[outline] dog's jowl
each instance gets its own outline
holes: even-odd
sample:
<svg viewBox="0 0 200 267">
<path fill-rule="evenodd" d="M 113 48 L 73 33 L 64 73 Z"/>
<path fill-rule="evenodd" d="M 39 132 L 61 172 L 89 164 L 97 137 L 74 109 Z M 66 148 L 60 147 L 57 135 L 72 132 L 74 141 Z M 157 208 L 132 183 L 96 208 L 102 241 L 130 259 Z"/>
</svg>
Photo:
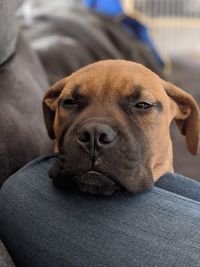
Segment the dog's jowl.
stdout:
<svg viewBox="0 0 200 267">
<path fill-rule="evenodd" d="M 74 73 L 70 76 L 56 83 L 46 94 L 43 101 L 44 116 L 49 136 L 56 141 L 59 158 L 55 165 L 50 172 L 51 177 L 56 185 L 72 190 L 78 190 L 91 193 L 108 195 L 117 190 L 124 189 L 132 193 L 140 192 L 151 187 L 154 181 L 158 180 L 164 173 L 173 171 L 172 147 L 169 129 L 171 122 L 174 118 L 182 134 L 186 136 L 186 142 L 189 150 L 193 155 L 198 153 L 200 129 L 200 114 L 198 106 L 193 97 L 174 85 L 164 81 L 148 69 L 139 64 L 121 60 L 106 60 L 89 65 Z"/>
</svg>

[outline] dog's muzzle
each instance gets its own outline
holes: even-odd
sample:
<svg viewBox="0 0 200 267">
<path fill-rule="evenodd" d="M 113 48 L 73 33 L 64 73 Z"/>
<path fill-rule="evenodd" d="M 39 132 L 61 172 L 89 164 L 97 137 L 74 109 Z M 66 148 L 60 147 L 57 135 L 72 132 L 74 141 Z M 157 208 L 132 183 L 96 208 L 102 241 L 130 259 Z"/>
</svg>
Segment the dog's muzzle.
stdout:
<svg viewBox="0 0 200 267">
<path fill-rule="evenodd" d="M 117 183 L 111 176 L 104 172 L 99 160 L 101 157 L 105 157 L 105 154 L 108 154 L 108 150 L 112 150 L 115 145 L 115 139 L 117 139 L 117 131 L 111 126 L 107 123 L 99 121 L 94 121 L 94 119 L 89 121 L 84 122 L 77 130 L 73 132 L 71 136 L 66 135 L 63 142 L 67 149 L 64 148 L 63 157 L 67 160 L 70 156 L 70 154 L 65 155 L 69 150 L 69 139 L 73 140 L 72 150 L 76 152 L 79 159 L 76 163 L 77 170 L 81 165 L 81 170 L 76 172 L 77 174 L 70 174 L 70 165 L 66 169 L 68 170 L 62 172 L 66 165 L 60 162 L 60 166 L 56 169 L 51 171 L 51 176 L 54 180 L 54 184 L 59 186 L 59 184 L 67 189 L 72 191 L 76 190 L 84 192 L 87 192 L 98 195 L 110 195 L 121 187 Z M 75 166 L 73 166 L 72 170 L 76 173 Z"/>
<path fill-rule="evenodd" d="M 70 191 L 80 191 L 98 195 L 109 195 L 119 190 L 127 190 L 131 192 L 138 192 L 150 187 L 152 184 L 151 176 L 147 168 L 144 168 L 142 163 L 146 159 L 141 157 L 144 156 L 148 153 L 143 153 L 142 147 L 143 137 L 139 136 L 131 139 L 116 123 L 110 123 L 105 119 L 101 118 L 97 120 L 95 118 L 91 118 L 80 124 L 78 123 L 63 133 L 63 138 L 60 143 L 59 154 L 59 159 L 50 172 L 50 175 L 53 180 L 55 185 Z M 134 140 L 140 140 L 135 143 Z"/>
<path fill-rule="evenodd" d="M 94 151 L 98 151 L 100 149 L 105 151 L 107 146 L 113 143 L 117 133 L 112 127 L 107 124 L 98 122 L 88 122 L 83 125 L 78 132 L 77 140 L 79 144 L 87 150 L 91 154 L 93 165 L 95 161 L 95 155 Z M 102 194 L 107 195 L 111 194 L 118 189 L 116 182 L 109 178 L 105 175 L 99 172 L 95 171 L 88 171 L 82 175 L 76 182 L 80 190 L 84 192 L 88 192 L 96 194 Z"/>
</svg>

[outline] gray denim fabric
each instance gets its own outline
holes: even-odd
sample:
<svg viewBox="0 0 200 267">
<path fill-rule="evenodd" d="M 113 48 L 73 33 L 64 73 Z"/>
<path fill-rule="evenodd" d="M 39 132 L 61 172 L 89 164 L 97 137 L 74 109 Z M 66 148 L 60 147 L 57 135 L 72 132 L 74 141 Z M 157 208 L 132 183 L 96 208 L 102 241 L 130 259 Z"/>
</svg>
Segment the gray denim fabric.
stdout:
<svg viewBox="0 0 200 267">
<path fill-rule="evenodd" d="M 23 1 L 24 0 L 0 0 L 0 65 L 5 61 L 14 53 L 16 45 L 17 35 L 17 25 L 15 15 L 17 9 Z"/>
<path fill-rule="evenodd" d="M 179 195 L 181 195 L 187 198 L 189 198 L 200 202 L 200 183 L 196 181 L 191 179 L 184 176 L 171 173 L 167 173 L 167 174 L 161 177 L 155 184 L 156 186 Z"/>
<path fill-rule="evenodd" d="M 52 156 L 32 162 L 6 181 L 0 191 L 0 236 L 17 266 L 27 267 L 54 266 L 64 267 L 77 266 L 121 266 L 148 266 L 152 267 L 169 266 L 183 267 L 194 266 L 200 266 L 200 203 L 196 201 L 157 187 L 135 196 L 128 193 L 118 193 L 109 197 L 97 197 L 84 194 L 63 192 L 55 188 L 48 176 L 48 171 L 56 159 Z M 189 192 L 196 188 L 196 193 L 190 196 L 196 198 L 200 193 L 200 184 L 187 179 L 186 186 Z M 163 177 L 163 184 L 167 185 L 167 177 L 172 177 L 168 180 L 178 185 L 178 178 L 183 185 L 185 177 L 168 174 Z"/>
</svg>

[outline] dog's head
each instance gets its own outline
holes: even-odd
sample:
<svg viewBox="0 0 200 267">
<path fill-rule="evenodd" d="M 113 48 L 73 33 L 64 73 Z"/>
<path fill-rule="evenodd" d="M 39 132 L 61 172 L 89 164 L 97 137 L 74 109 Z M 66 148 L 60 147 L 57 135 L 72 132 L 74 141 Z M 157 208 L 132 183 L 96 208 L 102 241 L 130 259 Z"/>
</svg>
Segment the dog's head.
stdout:
<svg viewBox="0 0 200 267">
<path fill-rule="evenodd" d="M 169 128 L 171 122 L 174 118 L 182 134 L 186 136 L 186 140 L 189 151 L 193 154 L 197 154 L 199 145 L 200 127 L 200 114 L 198 106 L 193 97 L 170 83 L 163 81 L 155 74 L 140 64 L 121 60 L 106 60 L 89 65 L 74 73 L 70 76 L 56 83 L 45 95 L 43 105 L 45 121 L 50 138 L 56 139 L 59 155 L 59 159 L 51 171 L 51 175 L 56 184 L 97 194 L 110 194 L 117 189 L 122 188 L 135 193 L 150 188 L 155 181 L 162 175 L 167 172 L 173 171 L 172 156 L 172 147 Z"/>
</svg>

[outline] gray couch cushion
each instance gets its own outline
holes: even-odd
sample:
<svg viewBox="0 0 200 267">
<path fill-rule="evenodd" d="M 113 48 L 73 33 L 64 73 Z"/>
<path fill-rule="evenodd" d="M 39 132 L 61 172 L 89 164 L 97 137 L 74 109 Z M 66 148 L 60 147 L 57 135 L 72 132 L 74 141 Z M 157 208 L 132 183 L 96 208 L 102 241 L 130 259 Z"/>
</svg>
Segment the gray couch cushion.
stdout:
<svg viewBox="0 0 200 267">
<path fill-rule="evenodd" d="M 14 52 L 16 44 L 17 36 L 17 25 L 15 17 L 15 14 L 16 10 L 23 1 L 24 0 L 8 0 L 10 1 L 4 0 L 0 0 L 0 51 L 0 64 L 7 60 L 8 57 Z"/>
<path fill-rule="evenodd" d="M 0 139 L 0 186 L 5 179 L 29 161 L 43 154 L 50 152 L 51 146 L 50 141 L 47 135 L 43 120 L 42 105 L 42 99 L 45 92 L 49 86 L 46 80 L 45 74 L 36 55 L 29 47 L 25 39 L 21 36 L 19 36 L 17 43 L 15 55 L 0 67 Z"/>
</svg>

